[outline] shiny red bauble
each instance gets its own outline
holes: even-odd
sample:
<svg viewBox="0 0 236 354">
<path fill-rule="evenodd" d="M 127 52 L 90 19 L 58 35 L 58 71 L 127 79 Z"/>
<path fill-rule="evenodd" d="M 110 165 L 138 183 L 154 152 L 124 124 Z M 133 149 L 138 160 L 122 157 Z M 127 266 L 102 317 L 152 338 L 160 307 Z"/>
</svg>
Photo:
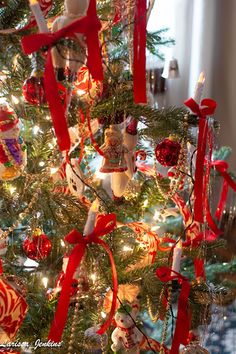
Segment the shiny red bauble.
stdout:
<svg viewBox="0 0 236 354">
<path fill-rule="evenodd" d="M 164 166 L 176 166 L 178 162 L 181 146 L 178 142 L 169 138 L 166 138 L 157 145 L 155 151 L 156 158 L 159 163 Z"/>
<path fill-rule="evenodd" d="M 44 79 L 42 75 L 36 71 L 33 71 L 28 79 L 26 79 L 23 85 L 23 95 L 26 101 L 31 104 L 34 105 L 42 105 L 46 103 L 46 99 L 44 85 Z"/>
<path fill-rule="evenodd" d="M 51 241 L 50 241 L 46 235 L 42 233 L 39 229 L 36 229 L 32 237 L 25 240 L 23 244 L 23 249 L 25 252 L 28 258 L 38 261 L 43 260 L 48 257 L 51 251 L 52 247 Z"/>
</svg>

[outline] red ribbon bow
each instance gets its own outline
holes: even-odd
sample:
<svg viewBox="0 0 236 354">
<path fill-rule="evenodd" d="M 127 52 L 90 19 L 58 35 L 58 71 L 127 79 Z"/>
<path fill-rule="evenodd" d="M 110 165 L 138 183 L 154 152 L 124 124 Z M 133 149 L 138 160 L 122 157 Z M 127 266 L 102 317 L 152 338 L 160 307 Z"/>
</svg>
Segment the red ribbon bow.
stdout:
<svg viewBox="0 0 236 354">
<path fill-rule="evenodd" d="M 118 285 L 117 274 L 114 259 L 111 251 L 107 244 L 101 237 L 113 231 L 116 225 L 116 214 L 109 214 L 107 215 L 103 215 L 99 217 L 93 232 L 85 237 L 83 237 L 77 230 L 72 230 L 65 238 L 66 241 L 75 245 L 70 255 L 62 288 L 55 315 L 51 327 L 48 338 L 49 339 L 56 343 L 60 341 L 66 322 L 70 300 L 70 289 L 73 276 L 85 253 L 87 246 L 92 243 L 100 244 L 105 249 L 109 256 L 110 260 L 112 273 L 113 291 L 112 304 L 110 313 L 108 318 L 106 321 L 97 332 L 97 333 L 101 335 L 107 330 L 111 323 L 116 310 L 116 302 L 118 290 Z"/>
<path fill-rule="evenodd" d="M 102 65 L 99 42 L 98 33 L 101 27 L 101 25 L 96 13 L 96 0 L 90 0 L 88 11 L 86 16 L 73 22 L 67 26 L 56 32 L 52 33 L 39 33 L 26 36 L 22 38 L 22 47 L 25 54 L 31 54 L 44 47 L 48 47 L 47 54 L 44 76 L 46 98 L 48 102 L 59 147 L 61 151 L 68 150 L 70 149 L 70 139 L 65 114 L 65 110 L 61 103 L 60 97 L 58 92 L 57 83 L 54 73 L 53 63 L 52 62 L 51 49 L 61 38 L 73 36 L 76 33 L 84 33 L 86 36 L 87 50 L 88 52 L 87 65 L 92 75 L 95 80 L 103 80 L 103 74 Z"/>
<path fill-rule="evenodd" d="M 158 268 L 156 272 L 157 277 L 163 282 L 168 282 L 177 279 L 180 284 L 182 284 L 181 291 L 179 296 L 177 317 L 175 331 L 171 349 L 170 354 L 178 354 L 179 350 L 180 344 L 187 345 L 188 341 L 189 327 L 188 300 L 190 289 L 190 285 L 187 278 L 183 276 L 179 273 L 174 271 L 167 267 L 163 266 Z M 176 275 L 171 275 L 173 273 Z"/>
<path fill-rule="evenodd" d="M 201 101 L 200 105 L 193 99 L 191 98 L 184 102 L 187 107 L 191 109 L 191 111 L 199 117 L 199 129 L 197 150 L 196 165 L 195 175 L 194 192 L 195 199 L 194 208 L 194 217 L 195 221 L 202 223 L 204 222 L 204 210 L 203 205 L 204 205 L 203 201 L 204 199 L 203 192 L 204 162 L 207 142 L 208 128 L 208 123 L 206 117 L 210 115 L 214 114 L 217 104 L 214 100 L 207 98 Z"/>
</svg>

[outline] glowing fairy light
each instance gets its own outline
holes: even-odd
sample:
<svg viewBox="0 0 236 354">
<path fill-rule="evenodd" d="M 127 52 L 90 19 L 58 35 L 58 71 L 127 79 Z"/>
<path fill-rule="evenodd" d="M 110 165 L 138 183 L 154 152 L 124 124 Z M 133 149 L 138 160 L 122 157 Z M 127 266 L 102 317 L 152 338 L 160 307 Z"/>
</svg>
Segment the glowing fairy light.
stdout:
<svg viewBox="0 0 236 354">
<path fill-rule="evenodd" d="M 90 276 L 90 280 L 91 279 L 94 284 L 95 282 L 97 278 L 97 277 L 96 273 L 92 273 Z"/>
<path fill-rule="evenodd" d="M 58 170 L 58 168 L 57 167 L 54 167 L 50 168 L 50 173 L 51 175 L 55 174 Z"/>
<path fill-rule="evenodd" d="M 129 252 L 133 250 L 130 246 L 126 245 L 123 246 L 123 251 L 125 252 Z"/>
<path fill-rule="evenodd" d="M 39 133 L 40 129 L 40 127 L 36 125 L 35 125 L 32 129 L 34 135 L 37 135 Z"/>
<path fill-rule="evenodd" d="M 146 199 L 143 204 L 143 206 L 145 209 L 148 205 L 148 199 Z"/>
<path fill-rule="evenodd" d="M 160 215 L 161 215 L 160 211 L 156 210 L 154 214 L 153 219 L 154 220 L 156 221 L 160 219 Z"/>
<path fill-rule="evenodd" d="M 15 104 L 19 104 L 20 101 L 19 100 L 16 96 L 12 95 L 11 98 L 12 102 Z"/>
<path fill-rule="evenodd" d="M 45 289 L 47 288 L 48 284 L 48 278 L 47 277 L 43 277 L 42 279 L 42 283 Z"/>
<path fill-rule="evenodd" d="M 63 241 L 62 238 L 60 242 L 62 247 L 65 247 L 65 244 L 64 239 Z"/>
<path fill-rule="evenodd" d="M 46 164 L 45 163 L 44 161 L 40 161 L 39 164 L 40 167 L 42 167 Z"/>
<path fill-rule="evenodd" d="M 101 316 L 104 320 L 106 318 L 106 314 L 103 310 L 101 313 Z"/>
<path fill-rule="evenodd" d="M 16 187 L 12 186 L 10 186 L 9 189 L 10 194 L 13 195 L 15 192 L 16 191 Z"/>
</svg>

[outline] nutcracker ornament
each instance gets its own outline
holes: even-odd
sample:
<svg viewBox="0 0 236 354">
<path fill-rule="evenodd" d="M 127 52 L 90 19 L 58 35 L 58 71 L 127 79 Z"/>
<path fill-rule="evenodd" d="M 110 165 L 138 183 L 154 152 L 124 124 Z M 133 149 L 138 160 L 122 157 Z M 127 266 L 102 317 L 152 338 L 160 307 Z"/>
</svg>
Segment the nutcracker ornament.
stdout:
<svg viewBox="0 0 236 354">
<path fill-rule="evenodd" d="M 125 153 L 128 153 L 128 149 L 123 143 L 123 137 L 121 131 L 117 125 L 112 125 L 107 129 L 105 131 L 105 143 L 101 146 L 100 150 L 102 151 L 103 155 L 103 161 L 101 169 L 100 167 L 100 172 L 107 173 L 122 172 L 127 170 L 127 164 L 125 158 Z"/>
<path fill-rule="evenodd" d="M 77 73 L 80 68 L 84 63 L 86 58 L 86 45 L 84 40 L 82 34 L 77 33 L 75 36 L 75 44 L 73 48 L 69 47 L 65 47 L 65 45 L 58 44 L 52 48 L 52 54 L 53 64 L 57 74 L 58 81 L 63 81 L 66 77 L 65 70 L 67 66 L 70 72 L 69 81 L 73 82 L 77 78 Z M 89 0 L 65 0 L 64 4 L 65 10 L 63 14 L 55 19 L 52 25 L 52 32 L 55 32 L 70 24 L 74 21 L 86 16 L 87 11 L 89 3 Z"/>
<path fill-rule="evenodd" d="M 15 116 L 13 111 L 9 109 L 6 105 L 4 107 L 3 104 L 0 108 L 0 179 L 6 181 L 13 180 L 21 175 L 22 171 L 26 164 L 26 147 L 20 137 L 19 121 Z"/>
</svg>

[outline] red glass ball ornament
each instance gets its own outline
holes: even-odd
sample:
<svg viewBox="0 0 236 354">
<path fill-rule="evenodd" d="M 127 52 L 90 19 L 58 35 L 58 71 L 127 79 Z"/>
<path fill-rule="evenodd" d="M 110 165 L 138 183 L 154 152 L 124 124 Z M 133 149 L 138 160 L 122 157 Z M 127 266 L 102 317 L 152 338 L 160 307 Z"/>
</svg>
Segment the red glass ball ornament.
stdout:
<svg viewBox="0 0 236 354">
<path fill-rule="evenodd" d="M 164 166 L 175 166 L 177 165 L 181 146 L 178 142 L 169 138 L 167 138 L 162 141 L 156 146 L 155 151 L 156 158 L 159 163 Z"/>
<path fill-rule="evenodd" d="M 51 241 L 50 241 L 46 235 L 42 233 L 38 228 L 34 233 L 32 238 L 28 238 L 24 241 L 23 245 L 23 249 L 25 252 L 28 258 L 38 261 L 45 259 L 50 254 L 52 247 Z"/>
<path fill-rule="evenodd" d="M 42 75 L 35 71 L 33 71 L 33 72 L 29 78 L 25 80 L 24 84 L 23 85 L 23 95 L 26 101 L 31 104 L 34 105 L 41 105 L 46 103 L 46 99 L 44 85 L 44 79 Z"/>
</svg>

